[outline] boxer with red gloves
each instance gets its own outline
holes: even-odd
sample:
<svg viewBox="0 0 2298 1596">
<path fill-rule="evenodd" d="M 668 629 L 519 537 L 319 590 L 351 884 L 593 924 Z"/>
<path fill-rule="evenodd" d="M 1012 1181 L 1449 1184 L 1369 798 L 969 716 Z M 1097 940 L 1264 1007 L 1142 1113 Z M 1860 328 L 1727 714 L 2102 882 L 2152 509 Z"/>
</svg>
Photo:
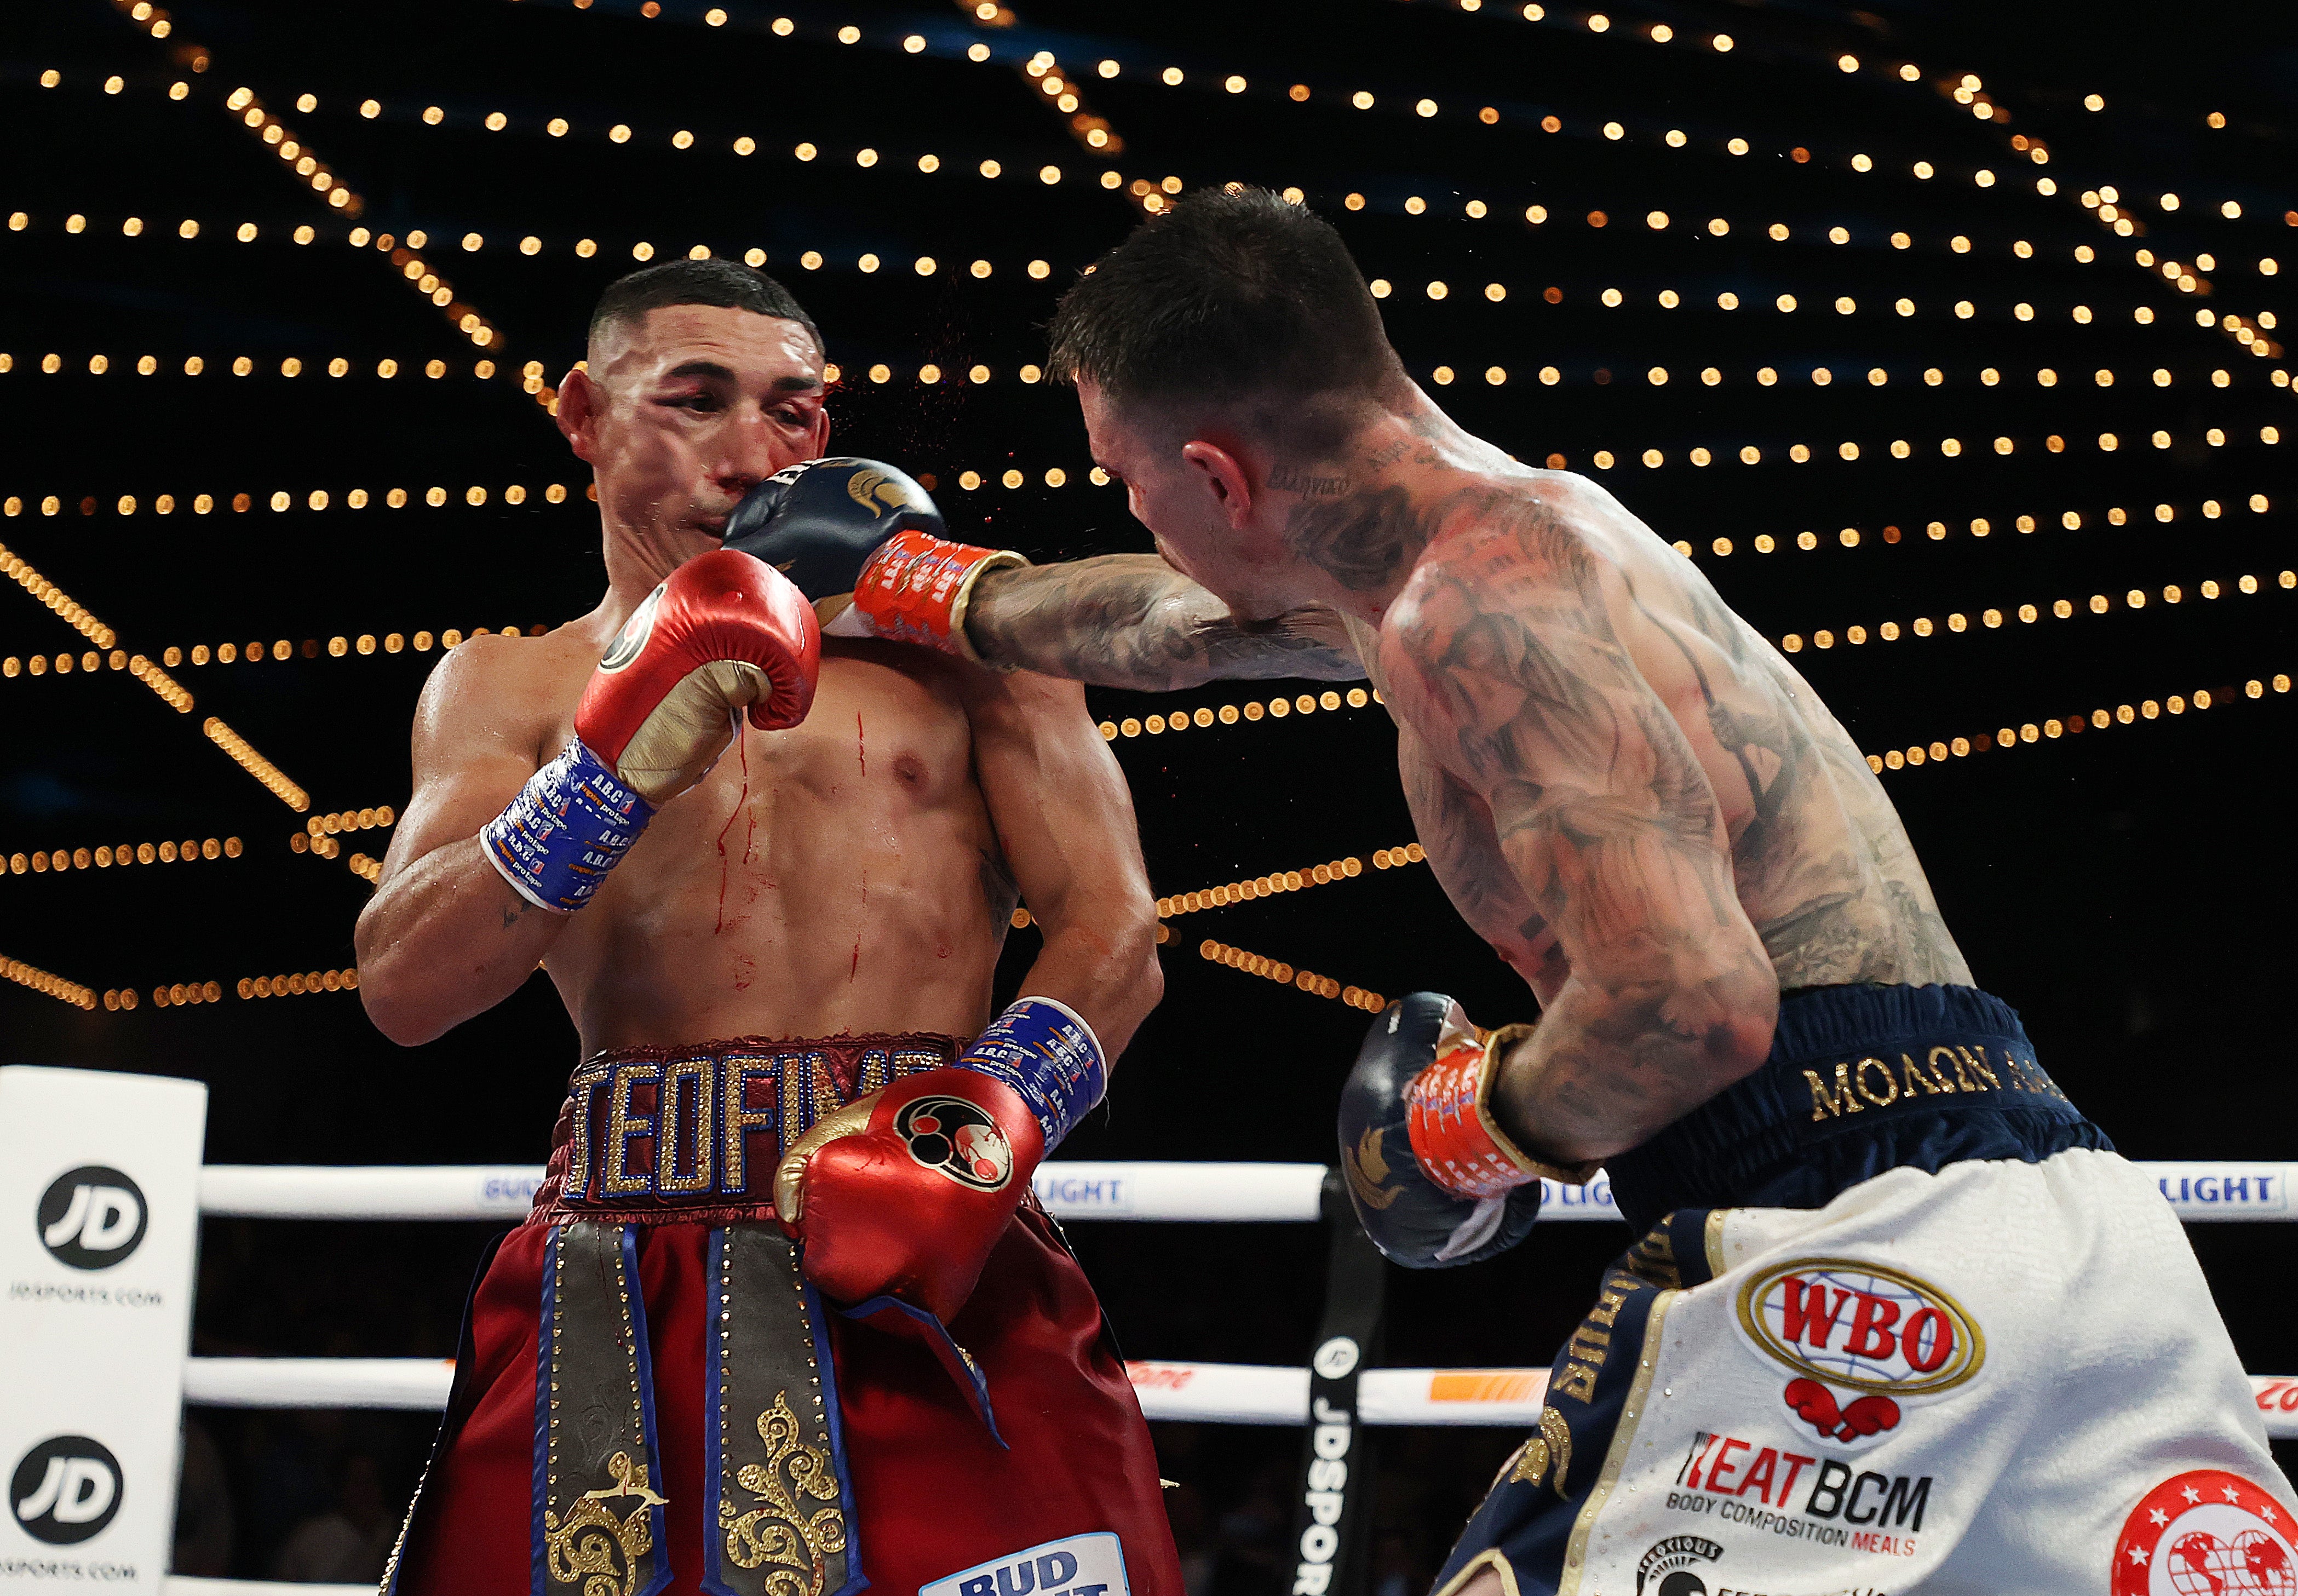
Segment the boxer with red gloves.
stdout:
<svg viewBox="0 0 2298 1596">
<path fill-rule="evenodd" d="M 424 1044 L 548 972 L 581 1042 L 533 1213 L 494 1247 L 474 1293 L 441 1436 L 386 1584 L 402 1596 L 591 1588 L 667 1596 L 952 1590 L 990 1569 L 1063 1570 L 1064 1589 L 1184 1596 L 1147 1429 L 1090 1286 L 1029 1188 L 1033 1169 L 1104 1091 L 1111 1065 L 1160 994 L 1153 914 L 1124 783 L 1075 686 L 864 637 L 825 636 L 810 599 L 846 594 L 888 542 L 938 532 L 924 491 L 887 466 L 829 459 L 821 338 L 779 285 L 732 262 L 679 260 L 623 278 L 599 302 L 586 361 L 559 385 L 557 421 L 596 479 L 608 587 L 597 608 L 542 636 L 474 636 L 435 669 L 416 717 L 415 785 L 358 934 L 363 1002 L 393 1039 Z M 1021 899 L 1041 939 L 1012 1006 L 993 1018 L 992 979 Z M 378 1112 L 451 1072 L 439 1059 L 376 1096 Z M 498 1142 L 503 1159 L 531 1158 L 541 1137 Z"/>
<path fill-rule="evenodd" d="M 586 903 L 662 804 L 701 781 L 733 738 L 740 715 L 762 731 L 780 731 L 801 722 L 814 698 L 820 646 L 816 618 L 796 586 L 750 556 L 723 550 L 698 556 L 674 572 L 642 601 L 609 645 L 576 705 L 574 738 L 560 755 L 530 779 L 508 807 L 481 831 L 488 859 L 519 894 L 540 907 L 568 913 Z"/>
<path fill-rule="evenodd" d="M 1022 996 L 947 1067 L 917 1075 L 822 1118 L 786 1155 L 775 1177 L 775 1206 L 786 1228 L 803 1241 L 806 1275 L 834 1297 L 853 1302 L 881 1294 L 897 1294 L 947 1322 L 970 1295 L 988 1252 L 1029 1189 L 1033 1170 L 1106 1090 L 1106 1066 L 1092 1028 L 1069 1006 L 1046 996 Z"/>
</svg>

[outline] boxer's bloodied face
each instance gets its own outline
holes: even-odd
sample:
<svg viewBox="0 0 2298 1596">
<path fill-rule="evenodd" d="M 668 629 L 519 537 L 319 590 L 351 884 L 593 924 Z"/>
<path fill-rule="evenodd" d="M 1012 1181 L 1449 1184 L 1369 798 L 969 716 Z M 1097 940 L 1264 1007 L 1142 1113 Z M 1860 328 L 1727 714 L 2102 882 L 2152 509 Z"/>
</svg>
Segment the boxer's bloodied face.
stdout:
<svg viewBox="0 0 2298 1596">
<path fill-rule="evenodd" d="M 561 392 L 559 423 L 577 454 L 594 467 L 604 519 L 611 535 L 620 534 L 674 564 L 718 545 L 726 516 L 751 486 L 780 469 L 825 452 L 830 423 L 823 407 L 822 357 L 813 335 L 800 323 L 734 308 L 679 304 L 599 327 L 590 346 L 587 372 L 572 373 Z"/>
<path fill-rule="evenodd" d="M 1302 602 L 1293 590 L 1298 575 L 1282 542 L 1281 526 L 1270 525 L 1252 483 L 1266 479 L 1266 464 L 1244 437 L 1193 438 L 1161 418 L 1117 402 L 1088 376 L 1079 376 L 1078 390 L 1093 459 L 1125 484 L 1131 512 L 1151 533 L 1165 562 L 1215 594 L 1240 619 L 1265 621 Z"/>
</svg>

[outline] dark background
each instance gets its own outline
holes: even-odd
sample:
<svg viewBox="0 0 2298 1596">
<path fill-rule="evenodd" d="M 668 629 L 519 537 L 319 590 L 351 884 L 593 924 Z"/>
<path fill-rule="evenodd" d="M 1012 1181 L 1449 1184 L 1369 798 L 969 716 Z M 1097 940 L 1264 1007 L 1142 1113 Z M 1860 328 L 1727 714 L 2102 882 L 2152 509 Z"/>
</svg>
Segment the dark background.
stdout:
<svg viewBox="0 0 2298 1596">
<path fill-rule="evenodd" d="M 285 638 L 290 660 L 171 668 L 197 706 L 180 715 L 120 671 L 1 678 L 0 853 L 237 836 L 242 857 L 0 880 L 0 955 L 140 1005 L 86 1011 L 0 985 L 7 1059 L 194 1075 L 211 1084 L 211 1162 L 539 1162 L 574 1039 L 546 984 L 413 1053 L 385 1043 L 346 993 L 242 1000 L 240 979 L 344 967 L 381 831 L 342 837 L 335 859 L 290 849 L 303 823 L 200 734 L 219 715 L 330 811 L 404 803 L 408 715 L 435 651 L 330 657 L 330 638 L 555 624 L 594 603 L 602 579 L 583 480 L 520 374 L 557 381 L 599 288 L 653 252 L 763 250 L 821 322 L 842 369 L 836 444 L 930 474 L 957 533 L 1048 558 L 1146 546 L 1115 490 L 1093 486 L 1070 396 L 1019 380 L 1060 289 L 1142 214 L 1099 177 L 1297 186 L 1395 294 L 1385 305 L 1407 367 L 1468 426 L 1529 460 L 1559 454 L 1698 556 L 1729 600 L 1770 637 L 1968 612 L 1970 631 L 1802 651 L 1798 661 L 1863 746 L 1880 752 L 2208 689 L 2230 705 L 1897 771 L 1886 777 L 1979 979 L 2018 1005 L 2054 1075 L 2134 1157 L 2287 1158 L 2294 1104 L 2280 1009 L 2293 960 L 2289 734 L 2291 444 L 2260 441 L 2297 425 L 2262 260 L 2294 256 L 2292 21 L 2249 5 L 1671 4 L 1550 8 L 1337 0 L 1305 4 L 1032 0 L 987 22 L 960 6 L 727 3 L 722 27 L 694 0 L 403 0 L 384 6 L 206 0 L 146 15 L 95 0 L 12 8 L 0 62 L 5 208 L 26 221 L 0 238 L 1 540 L 142 653 Z M 1365 1023 L 1360 1012 L 1202 961 L 1209 936 L 1387 994 L 1441 987 L 1493 1024 L 1531 1005 L 1415 868 L 1175 921 L 1166 1004 L 1136 1041 L 1114 1102 L 1067 1145 L 1076 1157 L 1327 1160 L 1333 1092 Z M 1369 709 L 1120 740 L 1157 890 L 1173 894 L 1409 840 L 1387 723 Z M 214 1222 L 206 1226 L 196 1340 L 205 1352 L 446 1354 L 482 1228 Z M 269 1573 L 299 1526 L 387 1534 L 428 1434 L 419 1416 L 196 1414 L 185 1571 Z M 1323 1249 L 1307 1228 L 1095 1226 L 1072 1232 L 1134 1356 L 1299 1363 L 1313 1333 Z M 1520 1364 L 1549 1358 L 1619 1236 L 1569 1225 L 1483 1269 L 1394 1279 L 1390 1362 Z M 1277 1591 L 1294 1435 L 1166 1426 L 1159 1438 L 1195 1596 Z M 1381 1516 L 1384 1596 L 1418 1588 L 1515 1435 L 1454 1430 L 1394 1435 Z M 2293 1370 L 2287 1228 L 2193 1231 L 2247 1366 Z M 359 198 L 332 209 L 227 105 L 244 87 Z M 0 656 L 77 654 L 89 646 L 20 591 L 0 598 Z M 1117 139 L 1090 149 L 1022 66 L 1044 50 Z M 451 285 L 442 311 L 352 226 L 391 234 Z M 2075 618 L 1986 628 L 1979 612 L 2064 598 Z M 2104 184 L 2129 203 L 2129 236 L 2082 205 Z M 219 1003 L 159 1006 L 154 988 L 211 980 Z M 2185 293 L 2135 252 L 2210 269 Z M 1984 122 L 1952 95 L 1967 72 L 1996 112 Z M 1095 695 L 1112 720 L 1172 706 Z"/>
</svg>

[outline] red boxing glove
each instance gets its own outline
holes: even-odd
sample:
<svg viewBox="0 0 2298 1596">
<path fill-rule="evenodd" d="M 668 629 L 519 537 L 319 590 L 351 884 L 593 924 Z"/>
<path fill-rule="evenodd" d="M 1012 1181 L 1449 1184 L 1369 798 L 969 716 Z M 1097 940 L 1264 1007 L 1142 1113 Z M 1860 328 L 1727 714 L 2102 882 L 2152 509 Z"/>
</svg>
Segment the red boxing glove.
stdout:
<svg viewBox="0 0 2298 1596">
<path fill-rule="evenodd" d="M 760 730 L 781 730 L 802 722 L 812 702 L 819 665 L 820 631 L 813 607 L 788 579 L 749 554 L 719 549 L 688 560 L 639 606 L 608 649 L 578 703 L 575 735 L 617 779 L 656 806 L 699 781 L 732 740 L 739 711 Z"/>
<path fill-rule="evenodd" d="M 663 803 L 698 782 L 732 740 L 742 710 L 761 730 L 781 730 L 802 720 L 812 702 L 819 661 L 819 626 L 810 605 L 788 580 L 748 554 L 721 550 L 684 564 L 642 601 L 609 645 L 577 705 L 574 737 L 560 755 L 531 777 L 503 811 L 478 833 L 483 854 L 521 897 L 545 909 L 571 913 L 592 897 Z"/>
<path fill-rule="evenodd" d="M 1021 1094 L 988 1073 L 951 1065 L 908 1077 L 821 1119 L 786 1154 L 774 1177 L 773 1203 L 783 1229 L 804 1243 L 804 1272 L 828 1296 L 848 1304 L 889 1294 L 924 1309 L 946 1325 L 966 1302 L 992 1247 L 1017 1210 L 1046 1150 L 1039 1122 Z"/>
<path fill-rule="evenodd" d="M 826 628 L 831 635 L 871 637 L 923 645 L 976 664 L 985 664 L 965 634 L 965 616 L 975 583 L 988 571 L 1029 563 L 1012 550 L 994 550 L 953 542 L 912 526 L 886 540 L 862 566 L 849 608 L 835 615 Z"/>
</svg>

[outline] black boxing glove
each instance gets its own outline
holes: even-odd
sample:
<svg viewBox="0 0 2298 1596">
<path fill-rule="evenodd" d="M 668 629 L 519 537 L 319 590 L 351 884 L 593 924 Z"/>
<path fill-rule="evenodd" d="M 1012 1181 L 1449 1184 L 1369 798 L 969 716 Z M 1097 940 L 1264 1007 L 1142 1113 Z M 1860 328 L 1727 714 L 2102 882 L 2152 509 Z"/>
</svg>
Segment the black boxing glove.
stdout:
<svg viewBox="0 0 2298 1596">
<path fill-rule="evenodd" d="M 1458 1002 L 1442 994 L 1422 992 L 1395 1001 L 1375 1021 L 1342 1095 L 1338 1127 L 1343 1172 L 1360 1224 L 1384 1255 L 1407 1268 L 1437 1268 L 1483 1261 L 1515 1246 L 1528 1234 L 1540 1211 L 1542 1177 L 1582 1185 L 1597 1171 L 1595 1162 L 1566 1170 L 1530 1158 L 1500 1129 L 1489 1108 L 1492 1079 L 1508 1048 L 1531 1032 L 1531 1025 L 1508 1025 L 1483 1042 Z"/>
<path fill-rule="evenodd" d="M 786 575 L 811 600 L 852 592 L 865 561 L 896 533 L 913 528 L 939 540 L 946 533 L 944 518 L 923 488 L 908 475 L 884 462 L 850 457 L 831 457 L 791 466 L 753 486 L 729 516 L 723 536 L 723 546 L 752 555 Z"/>
</svg>

